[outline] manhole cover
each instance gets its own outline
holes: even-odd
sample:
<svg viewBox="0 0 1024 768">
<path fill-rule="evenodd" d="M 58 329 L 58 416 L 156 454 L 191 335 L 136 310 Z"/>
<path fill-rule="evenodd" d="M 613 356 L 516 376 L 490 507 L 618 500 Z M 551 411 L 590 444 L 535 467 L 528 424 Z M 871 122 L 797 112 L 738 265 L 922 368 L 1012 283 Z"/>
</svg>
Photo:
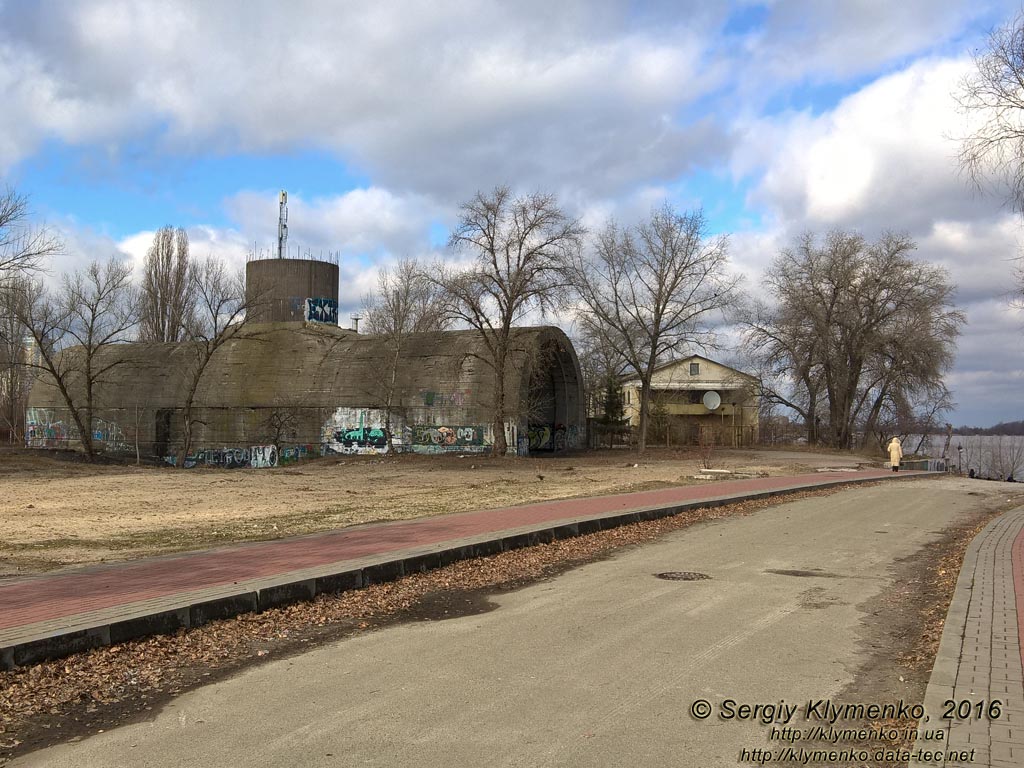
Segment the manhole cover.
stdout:
<svg viewBox="0 0 1024 768">
<path fill-rule="evenodd" d="M 657 578 L 666 580 L 689 581 L 704 580 L 712 578 L 708 575 L 703 573 L 682 571 L 680 572 L 666 572 L 654 574 Z"/>
</svg>

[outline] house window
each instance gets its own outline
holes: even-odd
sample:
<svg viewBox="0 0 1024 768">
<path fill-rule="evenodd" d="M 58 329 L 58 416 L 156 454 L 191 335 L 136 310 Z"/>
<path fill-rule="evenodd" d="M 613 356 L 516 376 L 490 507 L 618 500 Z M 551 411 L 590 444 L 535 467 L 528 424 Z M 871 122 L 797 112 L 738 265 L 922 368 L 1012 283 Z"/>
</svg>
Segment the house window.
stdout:
<svg viewBox="0 0 1024 768">
<path fill-rule="evenodd" d="M 694 376 L 699 375 L 700 372 L 699 367 L 699 363 L 695 362 L 691 362 L 689 365 L 689 375 Z"/>
</svg>

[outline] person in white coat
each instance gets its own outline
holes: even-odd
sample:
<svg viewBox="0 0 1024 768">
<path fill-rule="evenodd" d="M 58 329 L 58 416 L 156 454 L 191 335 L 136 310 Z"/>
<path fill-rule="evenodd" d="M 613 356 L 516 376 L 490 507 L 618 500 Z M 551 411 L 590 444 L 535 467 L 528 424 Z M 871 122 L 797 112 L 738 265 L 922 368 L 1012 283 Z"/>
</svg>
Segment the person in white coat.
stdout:
<svg viewBox="0 0 1024 768">
<path fill-rule="evenodd" d="M 897 472 L 903 455 L 901 443 L 898 437 L 893 437 L 887 447 L 893 472 Z"/>
</svg>

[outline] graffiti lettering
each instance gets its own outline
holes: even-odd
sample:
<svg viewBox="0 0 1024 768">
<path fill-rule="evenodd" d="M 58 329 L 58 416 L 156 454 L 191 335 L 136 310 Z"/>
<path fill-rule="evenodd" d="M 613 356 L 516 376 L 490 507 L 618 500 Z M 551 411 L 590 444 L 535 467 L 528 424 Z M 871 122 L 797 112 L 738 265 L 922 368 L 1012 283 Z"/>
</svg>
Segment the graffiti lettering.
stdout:
<svg viewBox="0 0 1024 768">
<path fill-rule="evenodd" d="M 579 447 L 579 429 L 577 425 L 567 427 L 563 423 L 553 425 L 529 425 L 528 430 L 529 450 L 540 450 L 559 451 Z"/>
<path fill-rule="evenodd" d="M 274 464 L 265 463 L 253 464 L 253 450 L 262 451 L 260 462 L 269 461 L 269 457 L 265 449 L 274 446 L 256 446 L 252 448 L 235 448 L 203 449 L 185 457 L 183 466 L 187 469 L 198 467 L 212 467 L 228 469 L 233 469 L 260 466 L 276 466 L 276 449 L 274 449 Z M 173 453 L 165 457 L 165 462 L 173 466 L 177 466 L 178 456 Z"/>
<path fill-rule="evenodd" d="M 309 444 L 304 444 L 281 448 L 278 455 L 278 461 L 280 465 L 290 464 L 306 458 L 311 455 L 319 455 L 320 452 L 319 447 Z"/>
<path fill-rule="evenodd" d="M 52 412 L 46 409 L 34 408 L 28 408 L 26 412 L 26 445 L 31 448 L 54 447 L 67 447 L 69 441 L 78 438 L 77 428 L 72 424 L 66 424 L 62 421 L 56 420 Z"/>
<path fill-rule="evenodd" d="M 253 446 L 250 450 L 250 466 L 254 468 L 266 468 L 278 466 L 278 451 L 276 446 L 272 445 L 265 445 L 263 446 Z"/>
<path fill-rule="evenodd" d="M 325 444 L 325 453 L 350 454 L 383 454 L 388 452 L 390 441 L 387 431 L 382 428 L 361 427 L 353 429 L 334 431 L 331 440 Z"/>
<path fill-rule="evenodd" d="M 339 407 L 322 427 L 321 454 L 384 454 L 390 452 L 392 441 L 388 432 L 385 428 L 386 412 L 381 409 Z M 395 428 L 401 428 L 399 423 Z"/>
<path fill-rule="evenodd" d="M 552 437 L 552 427 L 545 425 L 529 425 L 528 432 L 529 446 L 530 450 L 553 450 Z"/>
<path fill-rule="evenodd" d="M 127 443 L 124 435 L 118 424 L 112 421 L 106 421 L 102 419 L 95 419 L 93 430 L 93 438 L 94 442 L 103 446 L 106 450 L 114 452 L 126 452 L 130 450 L 130 446 Z"/>
<path fill-rule="evenodd" d="M 325 298 L 307 298 L 305 301 L 305 309 L 304 314 L 306 321 L 313 322 L 338 325 L 338 304 L 336 300 Z"/>
<path fill-rule="evenodd" d="M 429 425 L 420 425 L 411 429 L 412 451 L 418 453 L 465 452 L 482 452 L 492 444 L 486 427 L 474 425 L 451 426 Z"/>
</svg>

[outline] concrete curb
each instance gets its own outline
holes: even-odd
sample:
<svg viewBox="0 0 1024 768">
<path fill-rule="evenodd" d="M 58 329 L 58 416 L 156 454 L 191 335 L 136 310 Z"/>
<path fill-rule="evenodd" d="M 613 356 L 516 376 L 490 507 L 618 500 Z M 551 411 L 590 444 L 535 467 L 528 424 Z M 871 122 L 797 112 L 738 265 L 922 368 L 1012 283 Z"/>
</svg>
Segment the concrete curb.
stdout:
<svg viewBox="0 0 1024 768">
<path fill-rule="evenodd" d="M 964 741 L 952 738 L 956 729 L 966 732 L 963 723 L 941 719 L 945 701 L 965 698 L 987 700 L 987 688 L 991 681 L 985 680 L 986 690 L 965 694 L 965 687 L 974 688 L 978 682 L 972 678 L 981 671 L 986 676 L 990 670 L 986 667 L 967 672 L 968 681 L 960 681 L 962 664 L 975 665 L 975 661 L 963 661 L 965 639 L 970 633 L 972 618 L 975 630 L 983 633 L 989 654 L 995 619 L 991 614 L 984 620 L 984 605 L 972 608 L 972 603 L 976 598 L 982 603 L 991 598 L 992 582 L 998 574 L 987 573 L 981 560 L 983 548 L 998 546 L 998 538 L 1006 533 L 1011 543 L 1021 529 L 1024 507 L 1018 507 L 1002 514 L 982 529 L 968 545 L 947 614 L 938 650 L 923 702 L 929 722 L 918 725 L 922 729 L 944 732 L 943 739 L 916 740 L 912 751 L 954 750 L 975 747 L 978 751 L 974 765 L 1009 765 L 990 752 L 991 742 L 979 730 L 988 730 L 988 722 L 966 723 L 967 727 L 980 732 Z M 1020 712 L 1003 696 L 1004 712 L 1015 713 L 1012 725 L 1017 726 Z M 957 759 L 953 763 L 943 760 L 927 763 L 938 768 L 967 764 Z M 1010 573 L 1011 565 L 996 556 L 996 568 L 1004 568 Z M 1020 673 L 1019 646 L 1016 651 L 1018 661 L 1016 674 Z M 1015 636 L 1017 632 L 1017 622 L 1013 621 Z"/>
<path fill-rule="evenodd" d="M 1001 516 L 990 523 L 976 535 L 967 548 L 944 624 L 939 647 L 924 697 L 924 708 L 929 717 L 942 711 L 942 702 L 952 698 L 960 662 L 963 637 L 966 627 L 981 543 L 1000 522 Z M 942 744 L 947 744 L 950 726 L 934 719 L 928 723 L 933 726 L 932 730 L 943 730 L 945 734 Z M 926 744 L 915 741 L 914 752 L 920 747 L 931 749 L 935 741 Z"/>
<path fill-rule="evenodd" d="M 153 600 L 148 600 L 16 628 L 20 640 L 0 646 L 0 669 L 7 670 L 95 648 L 158 634 L 168 634 L 217 620 L 310 600 L 320 594 L 337 593 L 399 579 L 408 574 L 431 570 L 459 561 L 592 533 L 634 523 L 672 516 L 691 510 L 865 483 L 942 476 L 946 473 L 917 473 L 879 477 L 843 479 L 799 484 L 788 488 L 725 495 L 672 505 L 644 507 L 536 524 L 358 559 L 279 574 L 272 577 L 240 581 L 220 589 L 205 589 Z"/>
</svg>

